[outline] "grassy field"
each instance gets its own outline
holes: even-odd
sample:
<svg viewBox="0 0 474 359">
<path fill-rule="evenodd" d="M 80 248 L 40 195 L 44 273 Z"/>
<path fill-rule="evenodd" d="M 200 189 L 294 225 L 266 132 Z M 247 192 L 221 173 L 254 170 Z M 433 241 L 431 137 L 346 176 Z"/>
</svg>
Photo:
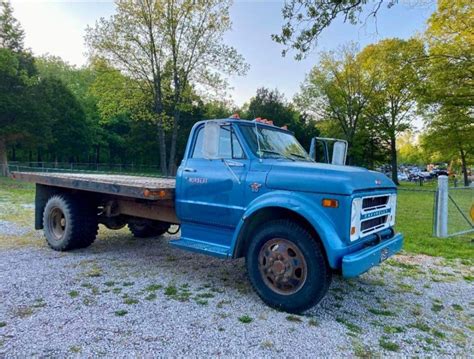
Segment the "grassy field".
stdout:
<svg viewBox="0 0 474 359">
<path fill-rule="evenodd" d="M 405 183 L 399 187 L 397 218 L 397 223 L 396 227 L 398 231 L 404 234 L 405 240 L 404 250 L 407 252 L 424 254 L 434 256 L 440 256 L 450 259 L 458 258 L 472 261 L 474 257 L 474 233 L 446 238 L 437 238 L 432 236 L 433 228 L 433 218 L 434 196 L 435 184 L 433 183 L 419 187 L 413 184 Z M 451 203 L 448 216 L 450 233 L 468 228 L 467 224 Z M 459 204 L 466 212 L 472 203 L 472 190 L 463 190 L 465 193 L 457 192 L 452 195 Z"/>
<path fill-rule="evenodd" d="M 398 199 L 397 220 L 397 230 L 403 233 L 405 238 L 404 250 L 409 253 L 422 254 L 433 256 L 439 256 L 449 259 L 459 258 L 466 262 L 473 262 L 474 254 L 474 234 L 445 238 L 437 238 L 432 236 L 433 225 L 432 220 L 433 212 L 435 183 L 420 187 L 410 184 L 403 184 L 400 188 Z M 25 208 L 24 204 L 32 204 L 34 200 L 34 185 L 15 181 L 0 177 L 0 220 L 13 221 L 21 225 L 27 225 L 31 227 L 33 219 L 33 210 L 31 206 Z M 472 190 L 468 193 L 456 192 L 455 197 L 460 203 L 463 208 L 468 208 L 472 202 Z M 450 211 L 450 219 L 455 225 L 459 224 L 459 229 L 462 225 L 461 217 L 451 206 Z M 415 192 L 414 189 L 426 190 L 424 192 Z"/>
</svg>

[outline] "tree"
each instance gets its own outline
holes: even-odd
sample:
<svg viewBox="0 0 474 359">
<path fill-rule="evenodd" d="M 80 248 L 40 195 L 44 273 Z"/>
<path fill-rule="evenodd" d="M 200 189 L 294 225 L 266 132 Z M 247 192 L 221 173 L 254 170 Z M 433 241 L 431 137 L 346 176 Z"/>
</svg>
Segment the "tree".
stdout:
<svg viewBox="0 0 474 359">
<path fill-rule="evenodd" d="M 396 141 L 398 134 L 410 128 L 412 122 L 415 118 L 416 100 L 416 91 L 423 76 L 419 66 L 423 64 L 425 57 L 422 41 L 414 39 L 409 40 L 387 39 L 376 44 L 367 46 L 358 56 L 358 60 L 362 63 L 363 70 L 373 81 L 373 89 L 366 110 L 367 117 L 378 131 L 379 135 L 388 145 L 390 149 L 392 180 L 398 185 L 398 170 Z"/>
<path fill-rule="evenodd" d="M 367 18 L 371 16 L 375 17 L 383 4 L 384 0 L 377 0 L 372 2 L 367 0 L 286 0 L 283 7 L 282 12 L 283 17 L 286 22 L 283 26 L 280 35 L 272 35 L 273 40 L 285 46 L 282 54 L 284 57 L 290 49 L 296 50 L 295 59 L 302 59 L 306 54 L 312 50 L 322 32 L 339 16 L 343 16 L 344 20 L 354 24 L 360 21 L 360 15 L 366 6 L 371 6 Z M 389 8 L 398 2 L 398 0 L 388 0 L 385 5 Z"/>
<path fill-rule="evenodd" d="M 469 158 L 472 158 L 472 145 L 474 137 L 473 132 L 474 124 L 472 120 L 473 115 L 474 97 L 473 87 L 474 83 L 474 33 L 472 22 L 474 15 L 474 8 L 471 1 L 465 0 L 439 0 L 437 11 L 430 17 L 425 37 L 428 47 L 428 59 L 426 68 L 427 76 L 419 98 L 424 105 L 427 121 L 428 138 L 432 143 L 428 145 L 433 151 L 433 146 L 437 146 L 439 152 L 460 158 L 464 175 L 464 183 L 468 186 L 467 167 Z M 446 147 L 451 145 L 451 151 Z"/>
<path fill-rule="evenodd" d="M 19 23 L 13 16 L 13 10 L 10 3 L 6 0 L 2 0 L 0 3 L 0 48 L 6 48 L 16 52 L 20 52 L 23 51 L 24 43 L 24 32 Z"/>
<path fill-rule="evenodd" d="M 308 112 L 316 121 L 330 119 L 336 121 L 339 125 L 349 146 L 349 154 L 348 159 L 350 164 L 355 163 L 355 142 L 358 131 L 363 125 L 365 112 L 374 89 L 374 79 L 365 75 L 361 63 L 357 58 L 355 46 L 343 48 L 339 53 L 323 53 L 320 61 L 311 71 L 302 85 L 301 90 L 296 99 L 298 106 Z"/>
<path fill-rule="evenodd" d="M 53 78 L 45 78 L 37 85 L 35 90 L 38 101 L 41 105 L 41 110 L 48 119 L 50 126 L 51 140 L 45 143 L 46 149 L 55 162 L 66 160 L 72 162 L 77 158 L 88 152 L 89 147 L 91 143 L 91 128 L 86 120 L 86 116 L 82 107 L 78 100 L 74 95 L 64 84 L 61 80 Z"/>
<path fill-rule="evenodd" d="M 4 176 L 9 175 L 8 165 L 7 150 L 8 145 L 22 138 L 32 137 L 33 134 L 39 134 L 44 126 L 44 122 L 40 124 L 36 128 L 34 119 L 27 115 L 33 104 L 27 95 L 31 94 L 30 87 L 34 85 L 36 81 L 36 70 L 32 56 L 28 53 L 22 51 L 23 47 L 23 31 L 17 21 L 13 16 L 11 7 L 8 2 L 1 2 L 1 8 L 2 12 L 0 15 L 0 164 L 2 168 L 1 174 Z"/>
<path fill-rule="evenodd" d="M 272 120 L 276 126 L 287 126 L 289 130 L 293 131 L 295 135 L 305 148 L 309 149 L 312 138 L 318 136 L 319 132 L 315 125 L 315 121 L 308 118 L 296 110 L 293 104 L 287 102 L 283 94 L 276 89 L 272 90 L 263 87 L 258 89 L 256 95 L 251 99 L 249 104 L 244 106 L 243 117 L 253 119 L 258 117 Z"/>
<path fill-rule="evenodd" d="M 229 9 L 232 2 L 228 0 L 184 0 L 174 1 L 165 1 L 165 9 L 162 21 L 165 39 L 169 47 L 171 60 L 173 121 L 168 173 L 174 173 L 176 162 L 176 145 L 182 105 L 186 103 L 185 97 L 190 95 L 192 85 L 215 88 L 224 89 L 225 85 L 221 76 L 223 74 L 244 74 L 248 68 L 240 54 L 233 48 L 223 43 L 223 34 L 231 28 Z"/>
<path fill-rule="evenodd" d="M 410 129 L 399 135 L 397 147 L 398 157 L 400 163 L 422 165 L 430 162 L 430 159 L 423 147 L 424 140 L 422 136 L 416 136 Z"/>
<path fill-rule="evenodd" d="M 160 167 L 163 174 L 174 173 L 177 135 L 179 129 L 182 107 L 187 101 L 186 97 L 196 84 L 213 86 L 222 85 L 222 74 L 239 72 L 245 69 L 241 56 L 232 48 L 223 44 L 223 35 L 231 26 L 229 15 L 230 0 L 162 0 L 158 1 L 142 0 L 135 2 L 127 0 L 117 0 L 117 13 L 108 20 L 102 18 L 94 28 L 88 28 L 86 40 L 91 50 L 91 55 L 101 57 L 129 78 L 136 80 L 143 94 L 152 98 L 152 111 L 157 122 L 160 152 Z M 171 130 L 171 138 L 169 159 L 167 153 L 165 129 L 168 125 Z M 166 109 L 168 102 L 171 108 L 171 113 Z M 173 120 L 169 123 L 170 114 Z"/>
<path fill-rule="evenodd" d="M 427 132 L 424 138 L 424 146 L 428 151 L 441 153 L 448 162 L 457 157 L 461 159 L 461 165 L 465 187 L 469 185 L 468 172 L 468 163 L 474 159 L 474 124 L 472 118 L 472 112 L 456 106 L 449 106 L 445 105 L 428 121 L 428 127 Z"/>
<path fill-rule="evenodd" d="M 474 29 L 473 25 L 474 7 L 470 0 L 439 0 L 437 11 L 433 13 L 428 22 L 428 28 L 425 34 L 425 38 L 428 46 L 428 76 L 424 96 L 424 101 L 433 104 L 441 104 L 453 106 L 460 106 L 464 108 L 474 105 L 474 93 L 473 89 L 474 83 Z"/>
<path fill-rule="evenodd" d="M 36 59 L 35 63 L 41 78 L 51 80 L 57 80 L 63 85 L 66 92 L 65 96 L 72 94 L 84 113 L 85 117 L 83 120 L 88 132 L 87 143 L 93 146 L 95 150 L 95 163 L 100 162 L 100 149 L 104 142 L 105 133 L 100 125 L 99 112 L 97 106 L 98 98 L 91 90 L 94 82 L 97 76 L 95 69 L 92 67 L 86 67 L 78 68 L 64 61 L 60 58 L 55 56 L 43 56 Z M 85 153 L 89 154 L 89 147 Z"/>
</svg>

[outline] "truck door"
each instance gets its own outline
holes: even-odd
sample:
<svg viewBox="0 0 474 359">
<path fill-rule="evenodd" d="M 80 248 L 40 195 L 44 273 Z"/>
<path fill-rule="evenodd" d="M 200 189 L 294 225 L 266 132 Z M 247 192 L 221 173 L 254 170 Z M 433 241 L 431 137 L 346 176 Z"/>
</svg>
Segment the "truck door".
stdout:
<svg viewBox="0 0 474 359">
<path fill-rule="evenodd" d="M 243 214 L 244 208 L 244 187 L 246 172 L 249 167 L 249 161 L 243 150 L 236 133 L 230 124 L 222 124 L 219 130 L 219 138 L 218 159 L 205 159 L 202 152 L 204 133 L 204 125 L 197 129 L 195 134 L 193 143 L 188 157 L 180 167 L 178 175 L 181 179 L 177 191 L 176 204 L 178 216 L 182 222 L 190 222 L 215 226 L 235 227 Z"/>
</svg>

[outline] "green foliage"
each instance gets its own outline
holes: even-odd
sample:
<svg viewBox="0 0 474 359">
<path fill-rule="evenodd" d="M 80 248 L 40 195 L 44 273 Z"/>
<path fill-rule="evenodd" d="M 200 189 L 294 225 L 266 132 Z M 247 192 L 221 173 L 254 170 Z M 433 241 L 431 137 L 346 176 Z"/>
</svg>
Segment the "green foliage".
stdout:
<svg viewBox="0 0 474 359">
<path fill-rule="evenodd" d="M 384 1 L 380 0 L 373 2 L 365 0 L 286 0 L 282 10 L 282 14 L 285 22 L 279 35 L 272 35 L 273 40 L 285 46 L 285 48 L 282 52 L 283 57 L 291 49 L 296 51 L 295 58 L 299 60 L 312 50 L 321 34 L 336 18 L 341 17 L 352 24 L 358 23 L 360 15 L 367 5 L 369 9 L 369 15 L 375 17 L 381 6 Z M 388 0 L 385 5 L 389 8 L 395 4 L 398 0 Z"/>
<path fill-rule="evenodd" d="M 465 185 L 468 185 L 467 169 L 474 156 L 474 128 L 472 124 L 472 108 L 474 100 L 472 73 L 474 66 L 474 33 L 472 22 L 474 15 L 474 8 L 471 1 L 465 0 L 438 0 L 438 10 L 428 20 L 428 29 L 425 34 L 429 55 L 427 65 L 427 78 L 418 98 L 426 105 L 428 135 L 426 137 L 427 150 L 431 152 L 439 152 L 448 162 L 453 159 L 460 159 Z"/>
<path fill-rule="evenodd" d="M 2 0 L 0 3 L 0 48 L 4 48 L 9 49 L 16 52 L 23 52 L 24 43 L 24 32 L 19 23 L 13 16 L 13 10 L 9 1 L 7 0 Z"/>
<path fill-rule="evenodd" d="M 287 102 L 284 96 L 277 89 L 271 90 L 263 87 L 258 89 L 255 97 L 251 98 L 250 103 L 243 108 L 242 117 L 251 120 L 258 117 L 272 120 L 276 126 L 287 126 L 289 130 L 293 131 L 300 142 L 308 150 L 312 138 L 319 135 L 319 131 L 316 127 L 315 122 L 297 111 L 292 104 Z"/>
<path fill-rule="evenodd" d="M 415 39 L 406 40 L 394 39 L 387 39 L 376 44 L 365 47 L 358 57 L 358 61 L 362 62 L 362 68 L 369 78 L 373 79 L 372 86 L 368 99 L 368 104 L 365 114 L 370 124 L 390 149 L 392 173 L 392 180 L 398 184 L 396 140 L 398 134 L 410 128 L 412 123 L 416 116 L 416 107 L 415 92 L 422 78 L 422 73 L 420 65 L 424 58 L 423 42 Z"/>
<path fill-rule="evenodd" d="M 354 45 L 342 48 L 338 53 L 333 52 L 323 53 L 319 62 L 311 71 L 302 85 L 300 93 L 296 96 L 295 100 L 299 108 L 307 112 L 309 116 L 316 121 L 329 121 L 333 129 L 336 127 L 343 138 L 347 140 L 349 145 L 348 160 L 349 164 L 362 164 L 365 158 L 372 157 L 373 149 L 380 146 L 376 145 L 379 141 L 373 128 L 369 127 L 366 118 L 367 108 L 374 89 L 375 81 L 374 76 L 366 76 L 361 61 L 357 58 L 357 48 Z M 363 139 L 373 138 L 372 143 Z"/>
<path fill-rule="evenodd" d="M 103 18 L 96 23 L 95 27 L 87 29 L 86 41 L 91 49 L 91 53 L 123 75 L 111 74 L 114 82 L 120 89 L 124 89 L 123 83 L 130 78 L 132 86 L 125 89 L 137 89 L 143 99 L 137 102 L 146 109 L 137 113 L 152 115 L 158 134 L 160 167 L 163 174 L 174 174 L 176 167 L 178 133 L 185 113 L 192 109 L 192 101 L 197 87 L 214 89 L 220 93 L 227 85 L 222 76 L 226 74 L 244 74 L 247 68 L 242 58 L 234 49 L 223 42 L 223 34 L 230 29 L 231 23 L 229 14 L 230 0 L 196 1 L 192 0 L 170 1 L 172 0 L 136 2 L 124 0 L 117 0 L 116 5 L 116 13 L 108 19 Z M 103 109 L 117 108 L 117 101 L 114 96 Z"/>
</svg>

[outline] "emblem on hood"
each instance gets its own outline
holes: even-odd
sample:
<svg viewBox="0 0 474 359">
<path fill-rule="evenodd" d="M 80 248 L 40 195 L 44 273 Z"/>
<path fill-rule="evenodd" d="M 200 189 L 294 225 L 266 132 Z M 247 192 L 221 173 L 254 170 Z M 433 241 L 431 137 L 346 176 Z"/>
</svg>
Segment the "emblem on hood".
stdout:
<svg viewBox="0 0 474 359">
<path fill-rule="evenodd" d="M 375 182 L 376 185 L 381 185 L 382 181 L 378 179 L 376 179 Z"/>
<path fill-rule="evenodd" d="M 251 184 L 250 183 L 250 187 L 252 191 L 253 192 L 258 192 L 260 188 L 262 185 L 259 183 L 255 182 Z"/>
</svg>

